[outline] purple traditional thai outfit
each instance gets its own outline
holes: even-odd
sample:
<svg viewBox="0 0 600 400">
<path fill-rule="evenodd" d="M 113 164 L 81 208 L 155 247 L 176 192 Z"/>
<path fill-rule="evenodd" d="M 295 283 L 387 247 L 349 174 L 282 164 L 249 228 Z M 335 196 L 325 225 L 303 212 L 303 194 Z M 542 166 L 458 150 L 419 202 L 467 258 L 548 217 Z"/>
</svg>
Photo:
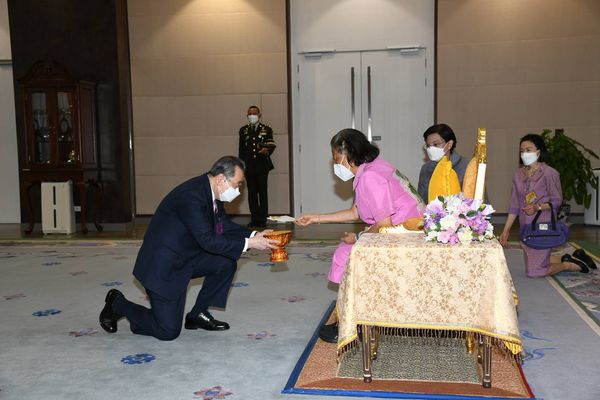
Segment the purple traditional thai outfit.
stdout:
<svg viewBox="0 0 600 400">
<path fill-rule="evenodd" d="M 512 183 L 512 188 L 511 201 L 509 209 L 510 214 L 518 215 L 520 225 L 531 223 L 536 214 L 528 215 L 521 209 L 528 204 L 527 196 L 530 194 L 530 203 L 534 204 L 551 203 L 556 214 L 562 202 L 562 193 L 559 174 L 555 169 L 541 162 L 539 167 L 530 178 L 527 174 L 527 168 L 523 167 L 518 170 L 514 175 Z M 527 276 L 532 277 L 538 277 L 546 275 L 550 265 L 550 257 L 551 249 L 539 250 L 530 248 L 521 242 L 521 246 L 524 252 Z M 551 217 L 549 210 L 544 210 L 538 222 L 549 221 Z M 536 198 L 531 199 L 532 195 Z"/>
<path fill-rule="evenodd" d="M 389 217 L 394 225 L 400 224 L 410 218 L 422 216 L 424 205 L 416 191 L 405 177 L 396 171 L 395 167 L 378 156 L 373 162 L 363 164 L 359 166 L 354 179 L 353 186 L 355 194 L 355 203 L 360 219 L 368 225 L 373 225 Z M 340 283 L 353 245 L 342 242 L 337 248 L 333 257 L 328 279 L 335 283 Z"/>
</svg>

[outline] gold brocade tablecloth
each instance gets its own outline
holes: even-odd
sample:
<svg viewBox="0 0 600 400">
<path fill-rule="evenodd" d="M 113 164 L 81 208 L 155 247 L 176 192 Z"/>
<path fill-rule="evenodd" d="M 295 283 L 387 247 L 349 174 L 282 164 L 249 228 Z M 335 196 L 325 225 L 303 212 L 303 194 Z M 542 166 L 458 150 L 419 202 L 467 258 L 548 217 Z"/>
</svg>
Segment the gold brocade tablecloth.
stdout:
<svg viewBox="0 0 600 400">
<path fill-rule="evenodd" d="M 502 248 L 497 240 L 451 245 L 425 241 L 422 233 L 403 234 L 363 234 L 353 248 L 338 294 L 337 310 L 339 321 L 338 351 L 342 352 L 357 339 L 357 324 L 370 326 L 451 331 L 473 332 L 497 339 L 513 354 L 521 353 L 522 348 L 513 294 L 514 288 Z"/>
</svg>

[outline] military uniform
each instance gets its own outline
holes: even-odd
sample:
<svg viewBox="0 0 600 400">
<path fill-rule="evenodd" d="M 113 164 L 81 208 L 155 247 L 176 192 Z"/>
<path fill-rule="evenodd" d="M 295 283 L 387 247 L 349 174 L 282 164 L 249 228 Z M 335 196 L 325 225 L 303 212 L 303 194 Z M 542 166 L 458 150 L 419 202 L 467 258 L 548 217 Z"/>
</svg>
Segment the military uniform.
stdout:
<svg viewBox="0 0 600 400">
<path fill-rule="evenodd" d="M 268 191 L 267 187 L 268 179 L 268 174 L 274 167 L 270 157 L 276 147 L 274 141 L 272 128 L 260 122 L 254 125 L 250 124 L 242 126 L 239 131 L 239 156 L 246 164 L 245 176 L 248 188 L 248 197 L 251 216 L 251 224 L 255 226 L 265 226 L 268 210 Z M 267 156 L 259 152 L 262 148 L 266 148 L 270 151 Z"/>
</svg>

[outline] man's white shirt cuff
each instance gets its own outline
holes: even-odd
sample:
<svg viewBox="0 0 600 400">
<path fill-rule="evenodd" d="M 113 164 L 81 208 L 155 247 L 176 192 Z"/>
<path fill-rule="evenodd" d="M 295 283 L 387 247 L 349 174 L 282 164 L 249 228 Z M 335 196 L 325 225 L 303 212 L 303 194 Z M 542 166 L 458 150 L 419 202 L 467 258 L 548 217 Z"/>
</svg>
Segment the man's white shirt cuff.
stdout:
<svg viewBox="0 0 600 400">
<path fill-rule="evenodd" d="M 245 245 L 243 251 L 244 252 L 246 252 L 248 250 L 249 242 L 249 238 L 245 238 Z M 257 231 L 252 231 L 250 238 L 254 237 L 256 235 Z"/>
</svg>

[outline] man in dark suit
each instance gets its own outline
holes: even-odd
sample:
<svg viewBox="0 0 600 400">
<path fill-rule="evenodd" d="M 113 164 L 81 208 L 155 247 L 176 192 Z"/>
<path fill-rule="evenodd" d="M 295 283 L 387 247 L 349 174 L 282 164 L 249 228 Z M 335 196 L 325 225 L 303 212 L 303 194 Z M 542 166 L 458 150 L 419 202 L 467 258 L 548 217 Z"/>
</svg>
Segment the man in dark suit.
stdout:
<svg viewBox="0 0 600 400">
<path fill-rule="evenodd" d="M 145 289 L 151 305 L 151 309 L 128 301 L 119 290 L 113 289 L 108 292 L 103 309 L 99 317 L 101 327 L 111 334 L 117 331 L 117 321 L 124 316 L 128 319 L 133 333 L 152 336 L 162 340 L 172 340 L 180 336 L 188 284 L 192 278 L 204 277 L 203 284 L 192 310 L 185 316 L 185 329 L 228 330 L 229 325 L 212 317 L 208 310 L 208 306 L 224 308 L 237 265 L 237 261 L 243 252 L 251 248 L 262 250 L 274 248 L 274 241 L 263 236 L 270 231 L 252 232 L 230 221 L 224 211 L 222 202 L 229 202 L 239 195 L 239 187 L 244 179 L 244 163 L 238 157 L 226 156 L 216 161 L 208 173 L 191 179 L 178 186 L 163 199 L 155 213 L 147 230 L 133 270 L 134 275 Z"/>
<path fill-rule="evenodd" d="M 246 180 L 248 188 L 248 195 L 249 207 L 251 215 L 251 221 L 247 226 L 261 227 L 265 227 L 268 213 L 268 174 L 274 167 L 270 157 L 276 146 L 273 137 L 273 132 L 271 127 L 260 122 L 261 114 L 260 109 L 256 106 L 250 106 L 247 113 L 248 124 L 241 127 L 239 131 L 239 156 L 246 164 Z"/>
</svg>

